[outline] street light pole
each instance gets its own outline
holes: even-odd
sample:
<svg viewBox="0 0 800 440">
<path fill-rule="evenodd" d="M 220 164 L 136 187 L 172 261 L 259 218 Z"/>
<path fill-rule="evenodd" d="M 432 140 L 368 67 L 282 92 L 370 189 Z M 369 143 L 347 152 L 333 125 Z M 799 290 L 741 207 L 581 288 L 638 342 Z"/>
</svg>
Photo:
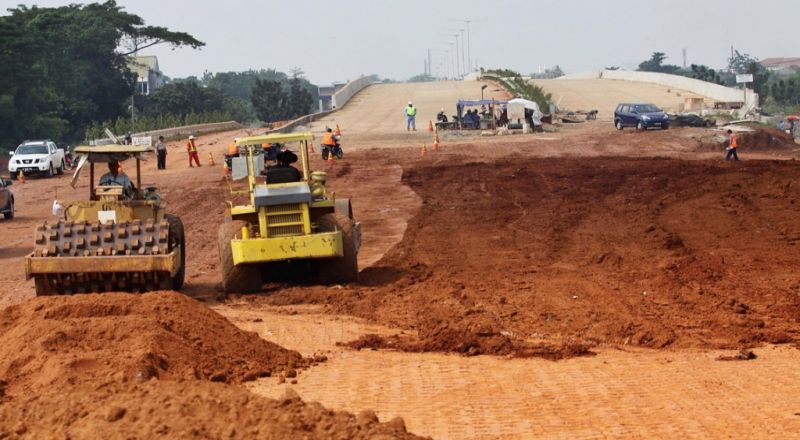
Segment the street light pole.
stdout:
<svg viewBox="0 0 800 440">
<path fill-rule="evenodd" d="M 484 91 L 488 86 L 485 84 L 481 86 L 481 100 L 485 99 L 484 98 Z"/>
</svg>

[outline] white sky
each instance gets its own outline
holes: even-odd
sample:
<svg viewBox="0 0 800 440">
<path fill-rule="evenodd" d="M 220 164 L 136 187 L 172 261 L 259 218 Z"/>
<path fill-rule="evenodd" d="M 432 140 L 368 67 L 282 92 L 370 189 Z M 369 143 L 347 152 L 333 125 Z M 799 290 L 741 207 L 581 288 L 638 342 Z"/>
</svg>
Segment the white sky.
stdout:
<svg viewBox="0 0 800 440">
<path fill-rule="evenodd" d="M 489 68 L 504 66 L 527 74 L 558 63 L 566 72 L 577 72 L 615 65 L 633 69 L 655 51 L 666 52 L 668 63 L 682 65 L 682 49 L 687 48 L 688 62 L 723 68 L 732 47 L 761 59 L 776 56 L 799 56 L 797 27 L 800 4 L 797 0 L 573 0 L 562 1 L 472 0 L 342 0 L 338 1 L 282 0 L 117 0 L 127 11 L 142 16 L 146 23 L 188 33 L 207 44 L 200 50 L 159 46 L 142 51 L 142 55 L 157 55 L 162 72 L 171 77 L 200 76 L 206 70 L 213 72 L 268 68 L 286 71 L 296 66 L 304 70 L 309 81 L 321 85 L 375 73 L 385 78 L 404 79 L 422 72 L 428 49 L 433 49 L 433 74 L 444 73 L 444 51 L 457 39 L 441 34 L 455 34 L 466 25 L 457 19 L 473 20 L 470 26 L 470 50 L 474 64 Z M 1 12 L 20 3 L 45 7 L 87 2 L 50 0 L 0 0 Z"/>
</svg>

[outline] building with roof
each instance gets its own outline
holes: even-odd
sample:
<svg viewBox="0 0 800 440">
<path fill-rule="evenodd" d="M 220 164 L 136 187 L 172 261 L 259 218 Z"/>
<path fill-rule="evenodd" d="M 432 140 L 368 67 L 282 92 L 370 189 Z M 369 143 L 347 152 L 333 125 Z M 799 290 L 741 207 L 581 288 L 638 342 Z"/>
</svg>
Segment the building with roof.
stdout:
<svg viewBox="0 0 800 440">
<path fill-rule="evenodd" d="M 158 64 L 158 60 L 156 56 L 137 56 L 128 58 L 128 68 L 137 75 L 136 83 L 136 89 L 138 94 L 143 95 L 149 95 L 166 83 L 168 79 L 160 70 Z"/>
<path fill-rule="evenodd" d="M 792 74 L 800 72 L 800 58 L 796 57 L 777 57 L 775 58 L 769 58 L 762 60 L 759 62 L 762 66 L 771 71 L 782 74 Z"/>
</svg>

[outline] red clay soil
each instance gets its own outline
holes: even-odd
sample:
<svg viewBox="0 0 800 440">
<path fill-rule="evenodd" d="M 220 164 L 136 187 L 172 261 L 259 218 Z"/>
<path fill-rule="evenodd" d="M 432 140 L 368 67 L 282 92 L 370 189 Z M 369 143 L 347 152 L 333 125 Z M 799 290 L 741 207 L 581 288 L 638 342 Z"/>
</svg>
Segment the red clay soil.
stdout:
<svg viewBox="0 0 800 440">
<path fill-rule="evenodd" d="M 328 410 L 317 403 L 304 403 L 294 394 L 279 400 L 266 399 L 236 386 L 194 381 L 158 381 L 152 380 L 131 384 L 107 383 L 46 396 L 33 395 L 0 404 L 0 439 L 31 438 L 91 438 L 114 439 L 190 438 L 239 439 L 415 439 L 420 437 L 407 433 L 402 419 L 398 418 L 381 424 L 373 412 L 366 411 L 356 416 L 347 413 Z"/>
<path fill-rule="evenodd" d="M 276 304 L 311 302 L 325 305 L 332 313 L 346 313 L 410 331 L 392 338 L 367 337 L 355 342 L 354 346 L 407 350 L 446 351 L 470 354 L 534 355 L 555 358 L 585 353 L 596 344 L 668 347 L 739 348 L 764 343 L 800 342 L 800 228 L 796 219 L 800 218 L 800 164 L 793 161 L 750 161 L 735 163 L 648 158 L 515 158 L 487 163 L 465 163 L 469 159 L 455 157 L 446 164 L 416 163 L 403 178 L 423 199 L 421 211 L 409 223 L 404 239 L 374 266 L 362 271 L 359 283 L 339 289 L 293 288 L 279 290 L 264 300 Z"/>
<path fill-rule="evenodd" d="M 271 375 L 281 375 L 311 363 L 299 354 L 259 338 L 255 333 L 245 332 L 202 304 L 181 294 L 170 292 L 155 292 L 142 295 L 119 294 L 81 295 L 58 297 L 39 297 L 0 311 L 0 379 L 5 382 L 5 394 L 13 397 L 36 393 L 45 393 L 68 386 L 107 380 L 158 379 L 195 379 L 237 383 Z"/>
</svg>

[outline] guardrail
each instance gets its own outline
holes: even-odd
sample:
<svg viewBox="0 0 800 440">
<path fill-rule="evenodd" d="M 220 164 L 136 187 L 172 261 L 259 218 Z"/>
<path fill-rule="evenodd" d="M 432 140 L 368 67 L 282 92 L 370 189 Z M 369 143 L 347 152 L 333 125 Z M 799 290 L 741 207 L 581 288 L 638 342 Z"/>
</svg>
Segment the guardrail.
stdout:
<svg viewBox="0 0 800 440">
<path fill-rule="evenodd" d="M 692 78 L 669 74 L 653 72 L 649 72 L 614 70 L 603 70 L 564 75 L 557 80 L 590 79 L 607 79 L 633 81 L 657 84 L 668 87 L 684 90 L 722 102 L 743 102 L 746 94 L 740 89 L 728 87 Z M 745 108 L 750 109 L 758 105 L 759 97 L 752 89 L 747 89 Z"/>
<path fill-rule="evenodd" d="M 366 87 L 373 83 L 373 78 L 364 76 L 349 82 L 341 89 L 333 94 L 331 103 L 334 108 L 338 108 L 346 104 L 353 96 Z"/>
<path fill-rule="evenodd" d="M 157 130 L 146 131 L 132 134 L 133 137 L 141 137 L 152 136 L 153 139 L 157 139 L 159 135 L 167 138 L 182 135 L 188 136 L 189 135 L 221 131 L 232 130 L 245 127 L 241 123 L 234 121 L 227 121 L 227 122 L 196 124 Z M 90 141 L 90 145 L 106 145 L 114 142 L 110 139 L 106 138 Z M 122 134 L 117 136 L 121 138 Z"/>
</svg>

